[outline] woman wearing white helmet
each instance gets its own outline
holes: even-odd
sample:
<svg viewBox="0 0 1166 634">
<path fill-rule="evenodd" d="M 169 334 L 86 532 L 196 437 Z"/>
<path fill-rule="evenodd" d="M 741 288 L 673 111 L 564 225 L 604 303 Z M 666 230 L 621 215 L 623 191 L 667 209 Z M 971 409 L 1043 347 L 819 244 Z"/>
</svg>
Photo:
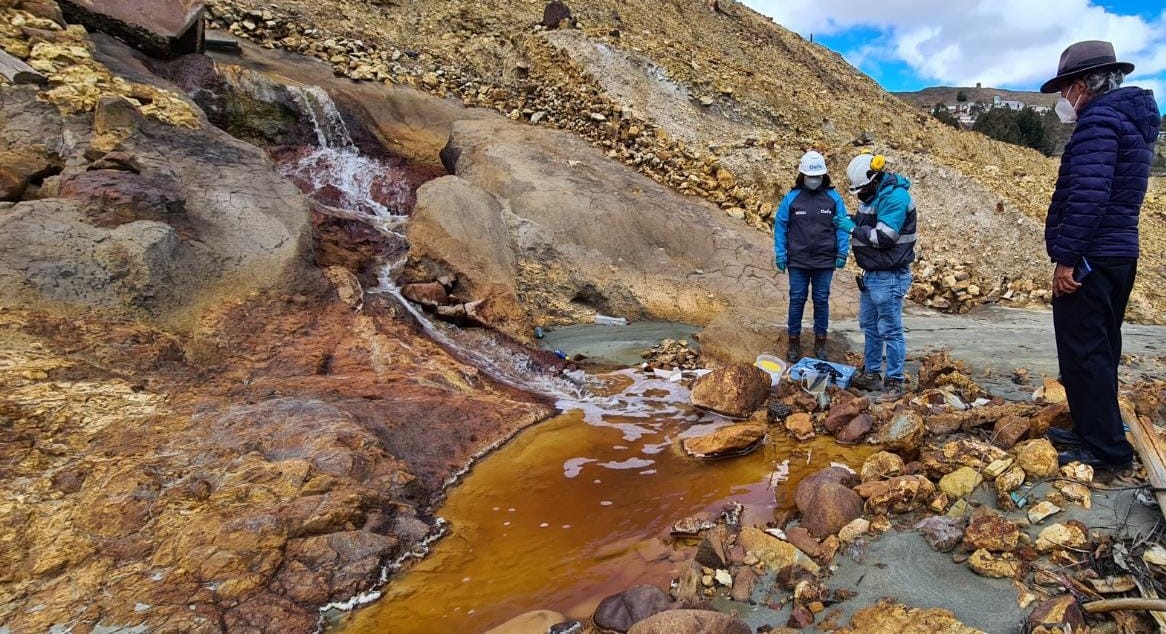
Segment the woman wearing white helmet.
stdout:
<svg viewBox="0 0 1166 634">
<path fill-rule="evenodd" d="M 814 345 L 814 357 L 825 360 L 829 315 L 829 299 L 833 270 L 845 266 L 849 248 L 849 236 L 847 232 L 836 228 L 835 217 L 847 218 L 847 212 L 844 202 L 832 186 L 824 158 L 817 151 L 808 151 L 801 159 L 794 187 L 782 200 L 775 215 L 774 239 L 775 245 L 775 262 L 779 272 L 789 272 L 789 304 L 787 321 L 789 345 L 787 356 L 793 362 L 801 358 L 800 338 L 804 308 L 812 285 Z"/>
</svg>

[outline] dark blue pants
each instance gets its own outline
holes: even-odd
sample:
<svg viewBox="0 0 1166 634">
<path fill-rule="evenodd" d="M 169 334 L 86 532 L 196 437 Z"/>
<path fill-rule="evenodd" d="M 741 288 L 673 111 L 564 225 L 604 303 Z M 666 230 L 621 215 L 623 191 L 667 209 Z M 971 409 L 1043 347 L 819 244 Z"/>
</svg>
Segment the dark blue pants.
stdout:
<svg viewBox="0 0 1166 634">
<path fill-rule="evenodd" d="M 1121 358 L 1121 326 L 1136 274 L 1136 258 L 1088 258 L 1093 270 L 1084 279 L 1080 288 L 1074 293 L 1054 298 L 1052 303 L 1059 367 L 1075 429 L 1089 449 L 1105 462 L 1118 464 L 1130 461 L 1135 453 L 1125 436 L 1118 401 L 1118 368 Z"/>
<path fill-rule="evenodd" d="M 833 273 L 833 268 L 812 269 L 789 267 L 789 304 L 787 324 L 789 336 L 801 336 L 802 322 L 806 300 L 810 297 L 810 287 L 812 284 L 813 329 L 816 336 L 826 336 L 828 332 L 829 312 L 829 299 Z"/>
</svg>

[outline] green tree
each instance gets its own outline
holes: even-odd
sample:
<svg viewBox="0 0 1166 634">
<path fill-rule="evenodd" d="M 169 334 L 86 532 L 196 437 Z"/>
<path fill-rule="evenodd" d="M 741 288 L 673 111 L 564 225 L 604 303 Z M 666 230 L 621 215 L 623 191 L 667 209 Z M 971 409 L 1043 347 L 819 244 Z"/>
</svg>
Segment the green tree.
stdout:
<svg viewBox="0 0 1166 634">
<path fill-rule="evenodd" d="M 1022 137 L 1015 118 L 1010 110 L 1002 108 L 993 108 L 979 116 L 972 129 L 994 139 L 1014 144 L 1019 145 Z"/>
<path fill-rule="evenodd" d="M 1016 111 L 1005 108 L 993 108 L 980 116 L 973 127 L 974 131 L 980 132 L 994 139 L 1017 145 L 1033 148 L 1047 155 L 1054 151 L 1056 144 L 1040 115 L 1030 108 L 1026 108 Z"/>
<path fill-rule="evenodd" d="M 1025 107 L 1016 114 L 1016 121 L 1021 137 L 1021 145 L 1033 148 L 1043 153 L 1047 156 L 1052 154 L 1055 145 L 1051 134 L 1046 127 L 1040 115 L 1030 107 Z"/>
<path fill-rule="evenodd" d="M 957 92 L 956 100 L 959 102 L 968 102 L 968 96 L 965 91 L 961 90 Z"/>
<path fill-rule="evenodd" d="M 946 105 L 941 102 L 935 105 L 931 112 L 932 116 L 941 122 L 957 129 L 961 127 L 958 120 L 949 110 Z"/>
</svg>

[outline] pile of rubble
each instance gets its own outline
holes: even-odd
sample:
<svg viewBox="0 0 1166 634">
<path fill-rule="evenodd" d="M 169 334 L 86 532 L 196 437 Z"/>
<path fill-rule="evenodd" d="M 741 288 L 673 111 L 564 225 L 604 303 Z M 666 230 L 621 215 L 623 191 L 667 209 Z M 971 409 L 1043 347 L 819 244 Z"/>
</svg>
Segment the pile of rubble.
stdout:
<svg viewBox="0 0 1166 634">
<path fill-rule="evenodd" d="M 979 266 L 974 262 L 950 260 L 941 256 L 924 254 L 917 260 L 914 270 L 914 279 L 907 298 L 921 305 L 946 313 L 965 314 L 977 305 L 998 303 L 1016 307 L 1045 304 L 1052 300 L 1051 290 L 1027 278 L 1010 280 L 1005 275 L 989 279 L 978 272 Z"/>
<path fill-rule="evenodd" d="M 771 394 L 763 386 L 763 373 L 745 365 L 717 371 L 698 381 L 692 399 L 702 408 L 741 413 L 752 410 L 749 420 L 724 427 L 705 437 L 685 440 L 685 450 L 703 457 L 729 456 L 769 434 L 786 434 L 798 441 L 831 434 L 840 441 L 876 444 L 881 450 L 867 458 L 857 473 L 836 465 L 810 475 L 797 485 L 794 512 L 783 513 L 765 530 L 697 517 L 681 524 L 698 527 L 696 555 L 673 585 L 673 598 L 686 605 L 703 605 L 717 597 L 765 605 L 793 603 L 787 627 L 803 628 L 826 618 L 822 611 L 848 598 L 846 589 L 827 587 L 824 571 L 836 565 L 839 552 L 852 552 L 887 531 L 915 530 L 935 551 L 951 552 L 954 565 L 965 565 L 977 575 L 1013 580 L 1020 609 L 1030 609 L 1030 626 L 1082 628 L 1086 618 L 1077 603 L 1077 595 L 1094 598 L 1137 591 L 1134 578 L 1166 579 L 1166 550 L 1150 541 L 1130 547 L 1075 520 L 1056 521 L 1054 517 L 1073 506 L 1088 510 L 1093 505 L 1093 468 L 1077 463 L 1059 466 L 1057 449 L 1043 436 L 1049 427 L 1071 425 L 1061 385 L 1051 378 L 1035 393 L 1033 402 L 1017 403 L 991 397 L 944 351 L 923 358 L 915 391 L 892 403 L 878 403 L 848 390 L 827 388 L 828 401 L 821 402 L 801 390 L 780 387 Z M 1157 417 L 1166 398 L 1163 384 L 1144 384 L 1122 397 L 1127 416 Z M 700 390 L 701 383 L 731 380 L 732 386 Z M 766 573 L 777 573 L 776 587 L 760 581 Z M 941 610 L 932 614 L 956 624 L 952 615 Z M 878 610 L 906 609 L 880 603 Z M 1016 378 L 1026 380 L 1027 372 L 1018 368 Z M 718 394 L 735 402 L 713 402 Z"/>
<path fill-rule="evenodd" d="M 654 370 L 670 371 L 675 370 L 695 370 L 701 367 L 701 360 L 698 350 L 690 346 L 690 342 L 685 339 L 676 340 L 672 339 L 663 339 L 660 343 L 642 352 L 640 357 L 645 361 L 641 368 L 649 371 Z"/>
</svg>

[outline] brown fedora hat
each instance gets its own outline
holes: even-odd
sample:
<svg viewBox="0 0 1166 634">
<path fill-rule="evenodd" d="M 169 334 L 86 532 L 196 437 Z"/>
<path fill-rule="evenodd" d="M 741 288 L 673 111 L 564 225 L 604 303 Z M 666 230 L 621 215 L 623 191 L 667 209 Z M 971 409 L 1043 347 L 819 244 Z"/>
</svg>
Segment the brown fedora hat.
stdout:
<svg viewBox="0 0 1166 634">
<path fill-rule="evenodd" d="M 1061 56 L 1056 76 L 1043 84 L 1040 89 L 1040 93 L 1052 93 L 1057 92 L 1065 81 L 1092 71 L 1110 68 L 1116 68 L 1127 74 L 1133 71 L 1134 65 L 1127 62 L 1118 62 L 1112 44 L 1105 41 L 1090 40 L 1075 43 L 1066 48 Z"/>
</svg>

